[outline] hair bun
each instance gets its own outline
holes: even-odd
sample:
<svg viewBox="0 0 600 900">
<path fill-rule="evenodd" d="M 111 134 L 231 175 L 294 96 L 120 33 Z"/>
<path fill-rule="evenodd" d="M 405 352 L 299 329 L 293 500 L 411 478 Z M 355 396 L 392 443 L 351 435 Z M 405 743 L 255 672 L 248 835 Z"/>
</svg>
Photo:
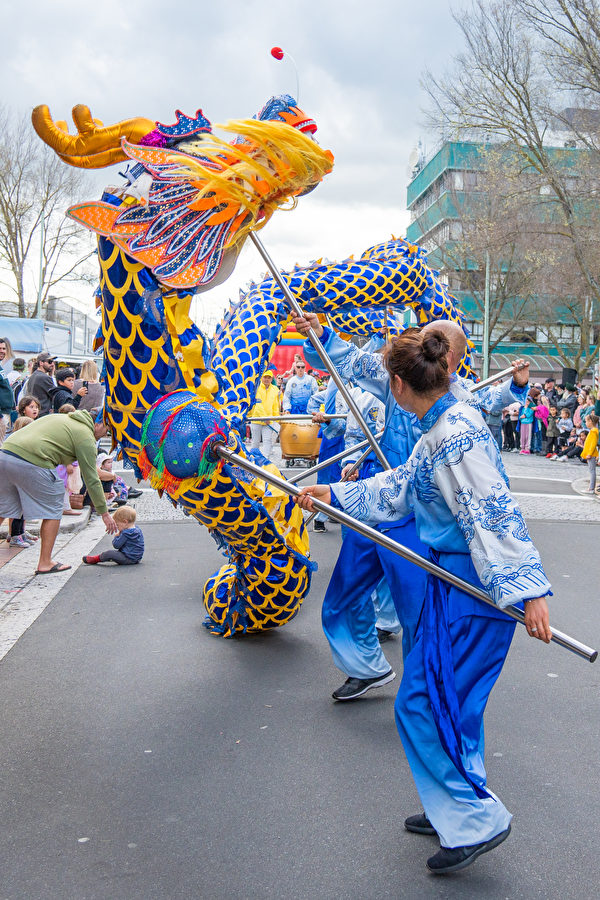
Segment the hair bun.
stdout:
<svg viewBox="0 0 600 900">
<path fill-rule="evenodd" d="M 447 355 L 450 348 L 449 342 L 442 331 L 430 330 L 423 334 L 422 349 L 424 359 L 429 362 L 436 362 Z"/>
</svg>

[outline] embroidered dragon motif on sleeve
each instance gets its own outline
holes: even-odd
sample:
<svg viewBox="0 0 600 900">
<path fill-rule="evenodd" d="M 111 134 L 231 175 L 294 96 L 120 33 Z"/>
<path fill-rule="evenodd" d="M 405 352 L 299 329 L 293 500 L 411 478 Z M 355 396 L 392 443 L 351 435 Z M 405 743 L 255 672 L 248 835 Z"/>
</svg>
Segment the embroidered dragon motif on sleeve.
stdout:
<svg viewBox="0 0 600 900">
<path fill-rule="evenodd" d="M 530 536 L 525 522 L 512 497 L 505 491 L 502 482 L 492 485 L 492 492 L 487 496 L 479 500 L 474 497 L 474 493 L 472 489 L 463 488 L 457 491 L 455 495 L 459 508 L 456 514 L 456 521 L 466 541 L 470 545 L 474 538 L 476 524 L 487 531 L 495 533 L 499 540 L 503 540 L 509 535 L 522 542 L 530 542 Z"/>
<path fill-rule="evenodd" d="M 470 432 L 460 432 L 442 440 L 435 448 L 432 454 L 431 462 L 434 469 L 440 466 L 459 466 L 468 452 L 478 443 L 487 443 L 491 437 L 489 430 L 486 425 L 476 431 L 472 431 L 472 422 L 469 423 Z M 455 420 L 459 416 L 453 416 Z"/>
<path fill-rule="evenodd" d="M 384 512 L 391 519 L 400 517 L 406 513 L 398 510 L 398 501 L 407 490 L 407 486 L 412 483 L 414 476 L 414 467 L 415 463 L 399 466 L 388 473 L 384 481 L 385 486 L 379 489 L 377 493 L 376 503 L 376 507 L 380 512 Z"/>
</svg>

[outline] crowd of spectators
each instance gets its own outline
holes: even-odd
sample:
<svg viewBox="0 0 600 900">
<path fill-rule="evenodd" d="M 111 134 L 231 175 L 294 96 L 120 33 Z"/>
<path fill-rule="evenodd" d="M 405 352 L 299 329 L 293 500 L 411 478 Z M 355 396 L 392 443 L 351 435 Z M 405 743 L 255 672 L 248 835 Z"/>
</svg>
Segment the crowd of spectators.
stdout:
<svg viewBox="0 0 600 900">
<path fill-rule="evenodd" d="M 570 459 L 580 459 L 590 470 L 591 491 L 595 489 L 595 472 L 598 456 L 597 442 L 598 417 L 600 406 L 595 393 L 591 388 L 573 384 L 557 384 L 554 378 L 549 378 L 542 384 L 534 384 L 530 389 L 524 404 L 514 403 L 503 410 L 501 415 L 487 417 L 488 426 L 496 439 L 501 450 L 531 456 L 544 456 L 550 460 L 566 461 Z"/>
<path fill-rule="evenodd" d="M 105 395 L 95 360 L 85 361 L 79 371 L 70 367 L 56 367 L 56 357 L 45 351 L 28 361 L 14 355 L 8 339 L 0 337 L 0 502 L 0 522 L 9 518 L 9 544 L 24 549 L 33 545 L 38 538 L 26 530 L 26 518 L 42 518 L 38 575 L 65 569 L 52 559 L 52 551 L 62 515 L 79 515 L 83 505 L 91 505 L 103 518 L 109 532 L 117 528 L 108 512 L 125 505 L 128 498 L 140 495 L 141 491 L 129 489 L 118 475 L 112 472 L 112 457 L 99 451 L 99 440 L 107 432 L 99 414 Z M 21 437 L 21 428 L 28 429 Z"/>
</svg>

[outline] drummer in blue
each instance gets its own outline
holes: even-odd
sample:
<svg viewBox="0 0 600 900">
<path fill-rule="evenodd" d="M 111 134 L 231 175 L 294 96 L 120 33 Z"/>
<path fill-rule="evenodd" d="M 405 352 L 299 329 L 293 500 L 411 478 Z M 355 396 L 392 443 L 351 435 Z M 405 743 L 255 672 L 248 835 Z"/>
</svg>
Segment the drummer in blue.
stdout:
<svg viewBox="0 0 600 900">
<path fill-rule="evenodd" d="M 548 643 L 551 638 L 547 600 L 551 588 L 518 506 L 510 492 L 497 445 L 477 410 L 451 393 L 447 358 L 449 343 L 445 333 L 430 326 L 426 330 L 409 329 L 393 340 L 385 359 L 392 393 L 399 406 L 417 417 L 422 434 L 406 463 L 361 482 L 305 487 L 297 499 L 300 506 L 311 511 L 314 496 L 373 526 L 414 514 L 419 537 L 437 565 L 485 591 L 496 605 L 490 606 L 442 580 L 428 574 L 424 602 L 411 647 L 404 660 L 404 672 L 395 705 L 396 723 L 425 812 L 405 820 L 407 831 L 439 836 L 440 850 L 426 861 L 430 872 L 441 875 L 458 871 L 503 842 L 510 833 L 512 815 L 488 786 L 484 762 L 483 714 L 491 690 L 500 673 L 516 626 L 501 610 L 512 604 L 524 604 L 525 625 L 530 636 Z"/>
</svg>

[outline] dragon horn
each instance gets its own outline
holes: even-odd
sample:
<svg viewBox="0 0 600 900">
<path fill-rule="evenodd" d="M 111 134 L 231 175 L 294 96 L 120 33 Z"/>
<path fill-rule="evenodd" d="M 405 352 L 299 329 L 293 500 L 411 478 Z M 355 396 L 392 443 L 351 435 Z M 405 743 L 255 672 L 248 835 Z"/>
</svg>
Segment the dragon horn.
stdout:
<svg viewBox="0 0 600 900">
<path fill-rule="evenodd" d="M 121 147 L 121 138 L 125 137 L 128 141 L 135 144 L 155 128 L 155 123 L 142 117 L 127 120 L 105 127 L 100 120 L 93 119 L 89 107 L 79 104 L 72 109 L 73 120 L 77 129 L 77 135 L 70 135 L 64 122 L 60 121 L 54 122 L 47 105 L 39 105 L 32 111 L 32 124 L 39 137 L 56 152 L 61 159 L 72 166 L 83 168 L 101 168 L 128 159 Z"/>
</svg>

